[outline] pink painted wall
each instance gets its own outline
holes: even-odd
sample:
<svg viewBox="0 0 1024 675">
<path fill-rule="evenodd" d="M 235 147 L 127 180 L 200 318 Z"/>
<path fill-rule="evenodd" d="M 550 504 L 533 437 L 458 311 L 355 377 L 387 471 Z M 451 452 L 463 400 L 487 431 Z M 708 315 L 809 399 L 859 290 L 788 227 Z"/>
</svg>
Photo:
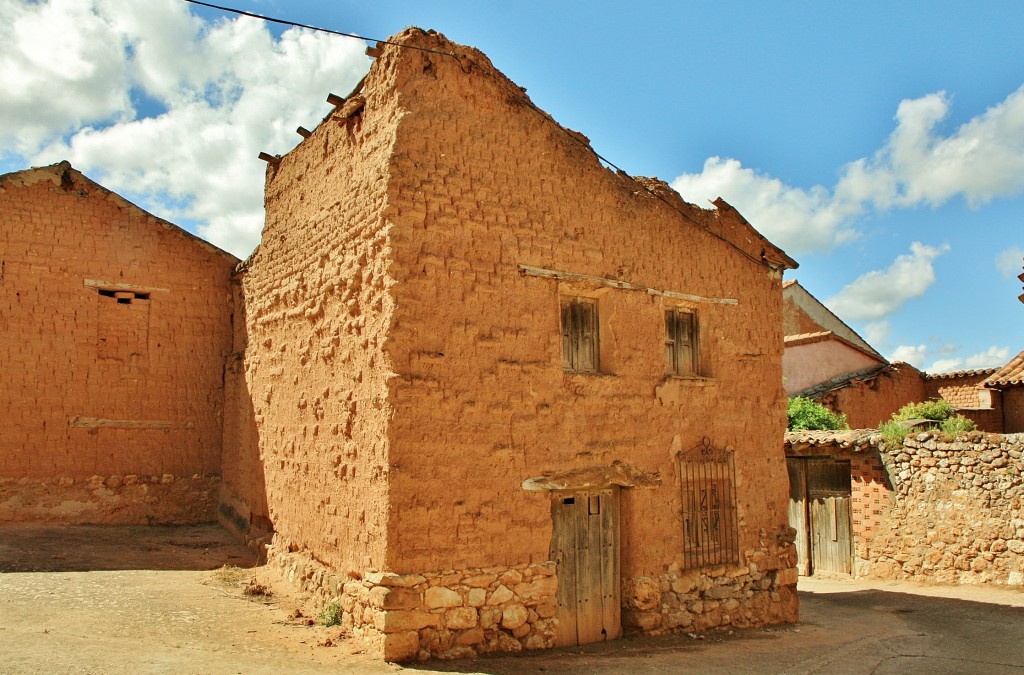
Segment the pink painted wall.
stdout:
<svg viewBox="0 0 1024 675">
<path fill-rule="evenodd" d="M 786 394 L 791 396 L 796 392 L 824 382 L 834 377 L 880 364 L 877 360 L 836 340 L 823 340 L 823 341 L 790 346 L 786 346 L 783 357 L 783 371 Z"/>
</svg>

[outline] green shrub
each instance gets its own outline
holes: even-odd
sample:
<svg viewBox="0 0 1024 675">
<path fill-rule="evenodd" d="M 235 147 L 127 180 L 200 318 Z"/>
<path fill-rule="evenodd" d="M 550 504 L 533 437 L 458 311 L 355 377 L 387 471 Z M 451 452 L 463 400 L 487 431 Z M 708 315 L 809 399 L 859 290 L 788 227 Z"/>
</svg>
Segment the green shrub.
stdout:
<svg viewBox="0 0 1024 675">
<path fill-rule="evenodd" d="M 848 428 L 846 415 L 835 413 L 824 406 L 808 398 L 798 396 L 789 399 L 787 408 L 788 430 L 839 430 Z"/>
<path fill-rule="evenodd" d="M 340 625 L 342 621 L 342 609 L 338 602 L 332 602 L 322 609 L 319 616 L 319 623 L 324 626 L 329 627 Z"/>
<path fill-rule="evenodd" d="M 953 416 L 955 411 L 952 405 L 946 400 L 939 399 L 939 400 L 921 402 L 919 403 L 909 403 L 903 406 L 900 410 L 893 414 L 891 419 L 894 421 L 902 421 L 914 419 L 926 419 L 940 422 Z"/>
<path fill-rule="evenodd" d="M 943 420 L 940 424 L 941 431 L 956 438 L 963 433 L 976 430 L 977 427 L 973 421 L 961 415 L 956 415 Z"/>
<path fill-rule="evenodd" d="M 894 451 L 903 446 L 903 442 L 912 430 L 899 421 L 892 420 L 879 425 L 878 430 L 882 437 L 884 447 L 890 450 Z"/>
</svg>

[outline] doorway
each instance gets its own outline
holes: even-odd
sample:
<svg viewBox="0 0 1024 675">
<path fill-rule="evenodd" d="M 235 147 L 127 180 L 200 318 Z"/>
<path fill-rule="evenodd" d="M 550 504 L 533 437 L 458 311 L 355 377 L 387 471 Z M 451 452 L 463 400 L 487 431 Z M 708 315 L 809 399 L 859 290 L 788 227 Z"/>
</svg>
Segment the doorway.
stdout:
<svg viewBox="0 0 1024 675">
<path fill-rule="evenodd" d="M 835 572 L 852 575 L 852 550 L 853 540 L 851 510 L 851 470 L 849 461 L 830 458 L 801 458 L 791 457 L 786 459 L 790 483 L 789 524 L 797 530 L 798 572 L 806 576 L 819 572 Z"/>
<path fill-rule="evenodd" d="M 557 646 L 573 646 L 617 638 L 621 631 L 620 582 L 619 562 L 620 558 L 619 487 L 556 492 L 552 496 L 552 524 L 551 559 L 556 562 L 558 583 L 557 604 L 558 633 L 556 639 Z"/>
</svg>

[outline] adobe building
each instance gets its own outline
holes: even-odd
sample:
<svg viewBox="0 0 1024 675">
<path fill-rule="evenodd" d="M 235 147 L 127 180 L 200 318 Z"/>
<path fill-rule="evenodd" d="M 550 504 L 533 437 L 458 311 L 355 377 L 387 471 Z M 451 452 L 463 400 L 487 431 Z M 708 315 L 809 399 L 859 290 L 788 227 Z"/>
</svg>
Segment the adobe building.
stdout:
<svg viewBox="0 0 1024 675">
<path fill-rule="evenodd" d="M 720 199 L 710 211 L 686 203 L 662 181 L 627 176 L 604 166 L 581 134 L 559 126 L 477 50 L 454 44 L 438 34 L 410 28 L 373 50 L 377 58 L 364 82 L 291 152 L 269 162 L 266 179 L 266 222 L 262 242 L 240 273 L 245 304 L 243 360 L 229 371 L 229 388 L 252 407 L 231 423 L 256 445 L 226 464 L 229 523 L 244 527 L 260 518 L 262 493 L 275 533 L 269 561 L 307 590 L 342 607 L 344 624 L 371 652 L 392 660 L 538 648 L 615 638 L 623 629 L 651 633 L 796 621 L 795 550 L 787 521 L 781 272 L 797 265 Z"/>
<path fill-rule="evenodd" d="M 801 396 L 815 400 L 835 411 L 846 414 L 851 428 L 875 428 L 906 403 L 923 401 L 927 397 L 922 373 L 907 363 L 890 363 L 858 334 L 795 280 L 786 280 L 783 285 L 783 315 L 785 342 L 783 367 L 787 396 Z"/>
<path fill-rule="evenodd" d="M 0 176 L 0 436 L 0 524 L 23 521 L 66 523 L 182 523 L 214 520 L 218 502 L 222 450 L 224 362 L 233 347 L 231 277 L 237 259 L 164 220 L 155 217 L 85 177 L 65 162 Z"/>
</svg>

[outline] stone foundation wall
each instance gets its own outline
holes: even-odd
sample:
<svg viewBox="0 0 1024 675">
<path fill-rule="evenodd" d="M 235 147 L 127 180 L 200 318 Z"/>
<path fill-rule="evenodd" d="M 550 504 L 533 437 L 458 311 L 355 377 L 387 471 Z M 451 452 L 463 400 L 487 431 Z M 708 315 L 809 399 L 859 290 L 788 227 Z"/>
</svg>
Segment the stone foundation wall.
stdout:
<svg viewBox="0 0 1024 675">
<path fill-rule="evenodd" d="M 391 661 L 403 661 L 432 658 L 462 658 L 494 652 L 511 652 L 554 647 L 557 581 L 553 562 L 404 575 L 381 573 L 339 575 L 302 553 L 289 552 L 278 540 L 269 549 L 269 565 L 282 577 L 310 596 L 310 601 L 320 609 L 336 602 L 342 610 L 342 627 L 354 637 L 363 641 L 371 655 Z"/>
<path fill-rule="evenodd" d="M 899 452 L 880 451 L 892 484 L 891 503 L 873 537 L 857 548 L 856 575 L 888 579 L 916 578 L 943 583 L 984 583 L 1024 585 L 1024 488 L 1022 450 L 1024 446 L 1024 433 L 1004 436 L 973 433 L 956 442 L 945 442 L 941 433 L 929 432 L 908 438 Z"/>
<path fill-rule="evenodd" d="M 336 602 L 342 611 L 342 626 L 349 635 L 364 642 L 370 654 L 391 661 L 462 658 L 497 652 L 511 652 L 555 647 L 557 576 L 554 562 L 405 575 L 378 573 L 340 575 L 301 552 L 290 552 L 278 537 L 268 551 L 269 566 L 283 579 L 305 593 L 318 611 Z M 698 631 L 727 626 L 740 627 L 795 622 L 798 617 L 796 550 L 791 544 L 770 552 L 748 552 L 745 565 L 729 565 L 684 572 L 674 563 L 665 575 L 622 580 L 623 625 L 626 631 L 658 635 L 681 631 Z"/>
<path fill-rule="evenodd" d="M 141 525 L 188 524 L 215 521 L 221 476 L 215 474 L 183 476 L 168 474 L 147 476 L 131 475 L 95 475 L 88 478 L 65 477 L 39 480 L 27 478 L 0 478 L 0 524 L 12 523 Z"/>
</svg>

